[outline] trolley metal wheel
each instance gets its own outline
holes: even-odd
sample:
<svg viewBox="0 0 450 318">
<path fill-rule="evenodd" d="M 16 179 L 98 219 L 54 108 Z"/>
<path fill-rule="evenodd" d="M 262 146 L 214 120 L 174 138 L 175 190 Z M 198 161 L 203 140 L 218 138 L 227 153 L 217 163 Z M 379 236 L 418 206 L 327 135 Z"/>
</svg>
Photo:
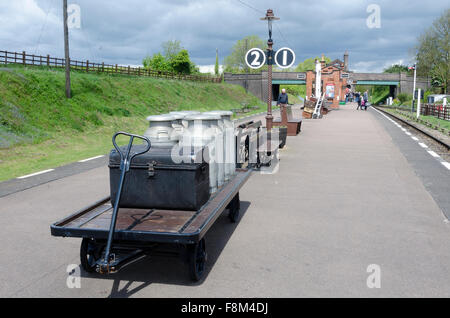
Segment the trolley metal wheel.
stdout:
<svg viewBox="0 0 450 318">
<path fill-rule="evenodd" d="M 190 276 L 193 281 L 199 281 L 203 275 L 205 270 L 205 266 L 207 259 L 206 247 L 204 237 L 198 243 L 194 244 L 188 246 L 189 252 L 189 270 Z"/>
<path fill-rule="evenodd" d="M 240 212 L 240 206 L 239 191 L 228 205 L 229 211 L 228 217 L 232 223 L 236 223 L 238 221 Z"/>
<path fill-rule="evenodd" d="M 91 273 L 96 271 L 96 263 L 102 256 L 105 245 L 96 243 L 94 239 L 88 238 L 83 238 L 81 243 L 80 252 L 80 260 L 82 268 L 87 272 Z"/>
</svg>

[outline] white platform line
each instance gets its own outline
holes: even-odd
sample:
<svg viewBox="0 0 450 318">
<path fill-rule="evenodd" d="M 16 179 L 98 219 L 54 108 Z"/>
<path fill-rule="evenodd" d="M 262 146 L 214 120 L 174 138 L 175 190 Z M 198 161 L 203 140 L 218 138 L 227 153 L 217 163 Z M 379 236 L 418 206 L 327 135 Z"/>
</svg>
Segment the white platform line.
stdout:
<svg viewBox="0 0 450 318">
<path fill-rule="evenodd" d="M 101 155 L 97 156 L 85 159 L 79 161 L 77 161 L 81 163 L 85 162 L 99 158 L 104 157 L 104 155 Z"/>
<path fill-rule="evenodd" d="M 436 153 L 434 151 L 428 150 L 427 152 L 432 156 L 436 158 L 440 158 L 440 156 Z"/>
<path fill-rule="evenodd" d="M 405 134 L 409 135 L 414 141 L 417 141 L 420 146 L 425 149 L 429 149 L 429 148 L 425 143 L 421 142 L 419 142 L 419 138 L 415 137 L 400 125 L 381 112 L 375 109 L 373 109 L 391 121 L 398 127 L 405 132 Z M 447 162 L 442 159 L 438 154 L 431 150 L 426 150 L 427 152 L 449 170 L 450 170 L 450 163 Z"/>
<path fill-rule="evenodd" d="M 22 179 L 38 175 L 46 173 L 55 170 L 53 169 L 50 169 L 42 171 L 27 175 L 19 177 L 16 178 L 18 179 Z"/>
</svg>

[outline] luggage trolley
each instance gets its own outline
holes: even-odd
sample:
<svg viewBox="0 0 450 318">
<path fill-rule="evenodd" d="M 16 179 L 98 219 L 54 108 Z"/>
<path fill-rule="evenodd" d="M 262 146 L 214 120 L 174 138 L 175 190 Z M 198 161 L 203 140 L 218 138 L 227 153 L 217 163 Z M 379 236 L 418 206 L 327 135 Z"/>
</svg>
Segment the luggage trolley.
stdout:
<svg viewBox="0 0 450 318">
<path fill-rule="evenodd" d="M 145 137 L 119 132 L 114 135 L 113 140 L 114 147 L 121 153 L 121 176 L 118 194 L 114 205 L 112 205 L 109 196 L 51 225 L 50 229 L 53 236 L 82 238 L 80 250 L 80 259 L 81 265 L 85 271 L 106 274 L 112 273 L 153 253 L 157 253 L 159 248 L 169 246 L 177 251 L 177 255 L 181 256 L 188 264 L 191 279 L 197 281 L 201 279 L 204 273 L 207 257 L 205 240 L 204 236 L 209 230 L 224 210 L 228 210 L 228 216 L 231 222 L 237 222 L 240 208 L 239 191 L 251 175 L 253 169 L 237 169 L 235 175 L 215 193 L 208 200 L 201 208 L 195 211 L 159 209 L 119 208 L 121 186 L 133 157 L 140 154 L 129 154 L 134 137 L 145 140 L 148 146 L 145 151 L 150 150 L 150 141 Z M 120 134 L 131 136 L 126 153 L 122 153 L 115 143 L 115 137 Z"/>
</svg>

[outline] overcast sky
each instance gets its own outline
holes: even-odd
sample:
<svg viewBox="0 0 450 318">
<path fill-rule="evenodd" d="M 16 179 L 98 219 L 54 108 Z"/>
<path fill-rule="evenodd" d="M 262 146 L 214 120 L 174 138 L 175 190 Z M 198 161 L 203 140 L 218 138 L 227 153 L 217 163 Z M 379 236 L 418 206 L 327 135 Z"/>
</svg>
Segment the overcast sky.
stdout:
<svg viewBox="0 0 450 318">
<path fill-rule="evenodd" d="M 211 65 L 215 63 L 215 52 L 218 47 L 221 64 L 236 41 L 248 35 L 257 35 L 266 41 L 268 36 L 267 23 L 259 20 L 268 8 L 272 8 L 276 16 L 281 18 L 273 27 L 274 48 L 291 47 L 296 53 L 296 64 L 308 58 L 324 54 L 332 59 L 341 58 L 348 49 L 350 70 L 364 72 L 377 72 L 390 65 L 397 63 L 407 64 L 412 62 L 411 48 L 416 44 L 417 37 L 446 9 L 450 7 L 448 0 L 436 0 L 429 2 L 413 0 L 407 1 L 321 0 L 301 1 L 289 0 L 267 1 L 245 0 L 129 0 L 125 1 L 105 0 L 68 0 L 68 4 L 77 4 L 81 10 L 81 27 L 69 29 L 71 58 L 125 65 L 141 65 L 143 57 L 161 51 L 161 43 L 167 40 L 180 40 L 184 48 L 188 49 L 192 60 L 198 65 Z M 0 50 L 25 51 L 36 54 L 63 57 L 62 0 L 0 0 Z M 376 12 L 367 9 L 372 3 L 380 8 L 380 28 L 375 27 L 377 20 L 369 19 L 372 23 L 367 24 L 368 16 L 375 16 Z"/>
</svg>

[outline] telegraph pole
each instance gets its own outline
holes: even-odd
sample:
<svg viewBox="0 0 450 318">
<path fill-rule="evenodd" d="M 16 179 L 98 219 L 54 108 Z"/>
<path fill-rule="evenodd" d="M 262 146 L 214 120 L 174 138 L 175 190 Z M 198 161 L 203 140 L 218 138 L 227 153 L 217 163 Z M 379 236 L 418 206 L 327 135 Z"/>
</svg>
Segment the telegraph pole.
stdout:
<svg viewBox="0 0 450 318">
<path fill-rule="evenodd" d="M 246 73 L 245 86 L 245 90 L 247 94 L 248 92 L 248 78 L 249 68 L 246 64 Z M 245 52 L 249 51 L 248 50 L 248 40 L 249 39 L 245 38 Z"/>
<path fill-rule="evenodd" d="M 64 35 L 64 39 L 65 61 L 65 90 L 66 98 L 71 98 L 71 93 L 70 72 L 70 64 L 69 49 L 68 28 L 67 22 L 68 18 L 67 9 L 67 0 L 63 0 L 63 17 Z"/>
</svg>

